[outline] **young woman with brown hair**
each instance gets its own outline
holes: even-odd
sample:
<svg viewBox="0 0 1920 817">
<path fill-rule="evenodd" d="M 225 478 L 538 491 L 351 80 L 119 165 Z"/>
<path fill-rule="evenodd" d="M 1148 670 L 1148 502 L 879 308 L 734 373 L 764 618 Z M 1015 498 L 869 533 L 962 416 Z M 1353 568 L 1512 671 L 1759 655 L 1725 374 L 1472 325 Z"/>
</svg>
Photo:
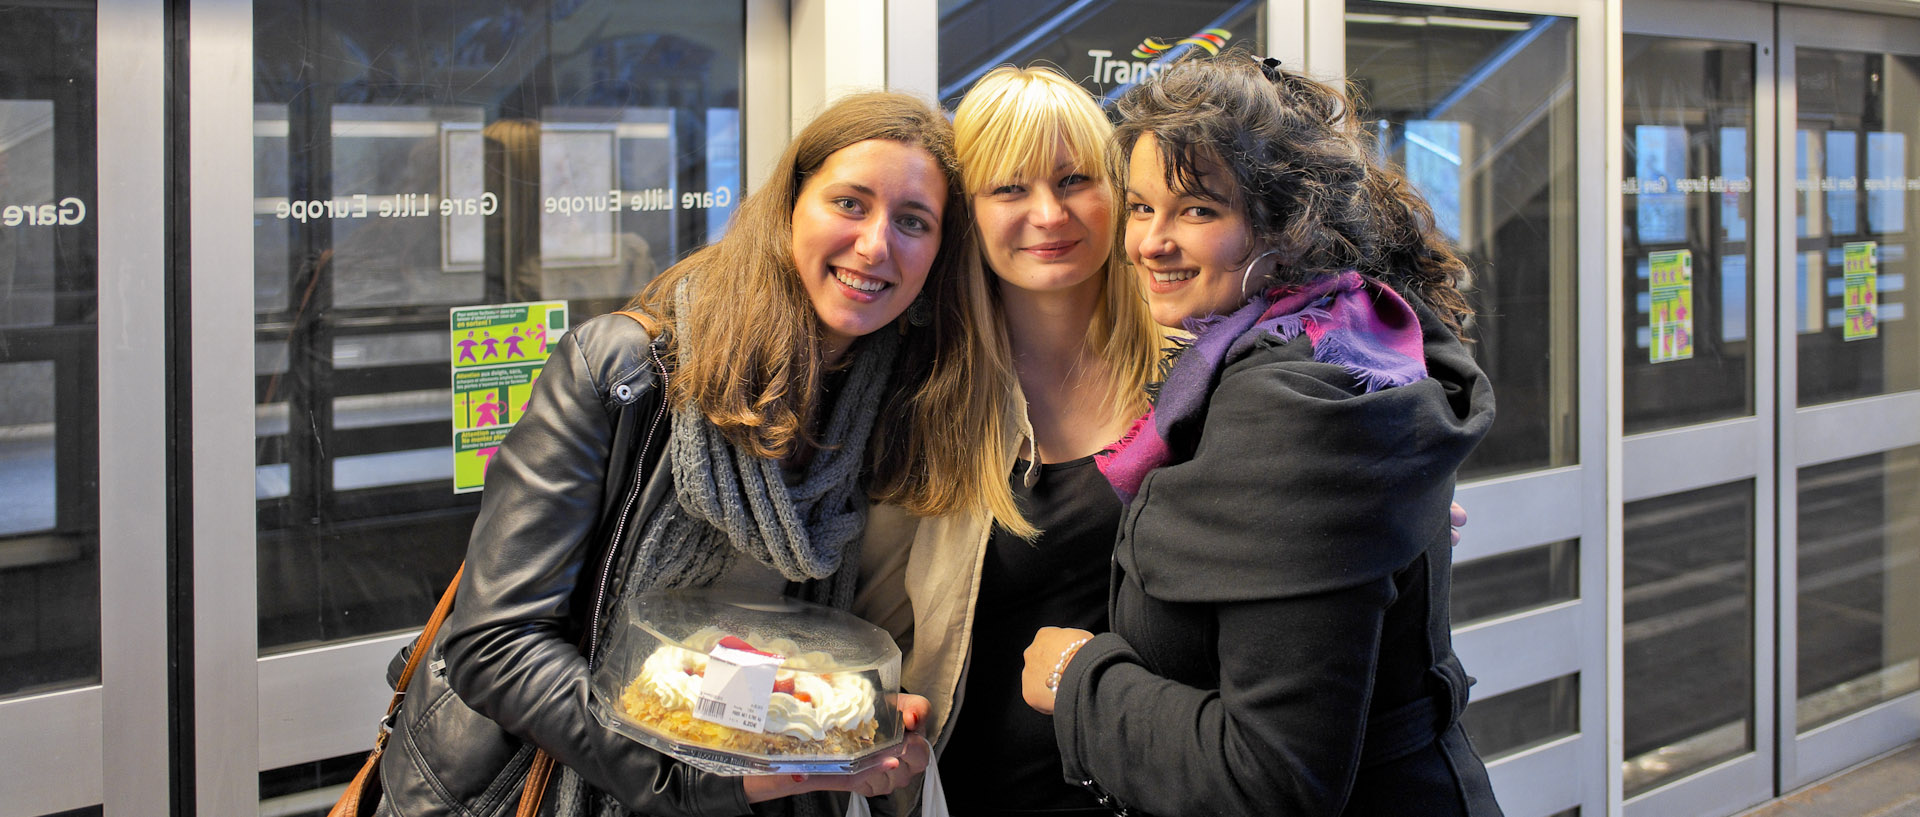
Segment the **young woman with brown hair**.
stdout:
<svg viewBox="0 0 1920 817">
<path fill-rule="evenodd" d="M 494 782 L 538 746 L 561 765 L 546 814 L 746 814 L 762 801 L 825 788 L 883 795 L 925 767 L 929 746 L 914 734 L 876 769 L 852 776 L 718 776 L 681 763 L 604 728 L 589 710 L 589 679 L 595 641 L 619 598 L 648 589 L 717 586 L 778 591 L 843 608 L 851 604 L 871 468 L 881 483 L 909 486 L 968 478 L 948 471 L 903 474 L 903 470 L 948 460 L 910 447 L 891 459 L 869 458 L 868 437 L 894 415 L 911 417 L 968 401 L 958 382 L 930 382 L 910 376 L 925 360 L 959 354 L 986 305 L 959 260 L 970 255 L 970 228 L 947 121 L 913 97 L 883 93 L 849 96 L 826 109 L 788 146 L 767 185 L 747 196 L 725 236 L 668 270 L 635 301 L 646 322 L 611 314 L 582 323 L 555 345 L 526 412 L 492 459 L 455 606 L 402 707 L 382 769 L 385 815 L 493 813 L 505 795 Z M 929 510 L 959 510 L 945 493 L 921 490 Z M 925 700 L 902 696 L 909 728 L 925 715 Z M 888 497 L 917 496 L 911 486 Z"/>
</svg>

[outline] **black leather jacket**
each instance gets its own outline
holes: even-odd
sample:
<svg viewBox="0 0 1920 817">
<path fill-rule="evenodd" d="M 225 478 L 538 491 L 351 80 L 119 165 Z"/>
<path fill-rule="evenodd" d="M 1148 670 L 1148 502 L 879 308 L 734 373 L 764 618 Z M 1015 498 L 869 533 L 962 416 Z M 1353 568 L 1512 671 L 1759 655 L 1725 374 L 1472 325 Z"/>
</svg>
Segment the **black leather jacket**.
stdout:
<svg viewBox="0 0 1920 817">
<path fill-rule="evenodd" d="M 412 682 L 381 765 L 387 808 L 404 817 L 509 814 L 518 802 L 517 774 L 496 787 L 502 769 L 531 763 L 530 741 L 635 812 L 652 815 L 738 815 L 750 812 L 740 778 L 714 775 L 688 767 L 605 728 L 589 710 L 589 657 L 581 649 L 618 593 L 625 566 L 609 564 L 612 553 L 631 554 L 642 522 L 672 487 L 671 471 L 660 456 L 667 433 L 659 363 L 661 345 L 629 317 L 610 315 L 588 320 L 560 339 L 535 385 L 528 409 L 492 458 L 454 609 Z"/>
</svg>

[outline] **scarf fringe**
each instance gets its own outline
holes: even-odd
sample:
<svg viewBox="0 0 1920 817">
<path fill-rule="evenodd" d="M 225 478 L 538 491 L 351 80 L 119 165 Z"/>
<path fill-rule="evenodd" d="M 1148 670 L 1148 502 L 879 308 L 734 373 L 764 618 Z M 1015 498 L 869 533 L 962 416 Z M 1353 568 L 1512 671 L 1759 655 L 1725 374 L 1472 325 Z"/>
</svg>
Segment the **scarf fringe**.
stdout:
<svg viewBox="0 0 1920 817">
<path fill-rule="evenodd" d="M 1424 366 L 1418 373 L 1390 368 L 1388 362 L 1370 360 L 1370 353 L 1361 349 L 1345 334 L 1328 333 L 1314 345 L 1314 357 L 1318 361 L 1342 367 L 1351 374 L 1367 393 L 1387 388 L 1408 385 L 1425 378 Z"/>
<path fill-rule="evenodd" d="M 1331 319 L 1330 311 L 1317 304 L 1296 312 L 1274 318 L 1261 326 L 1284 342 L 1290 341 L 1307 332 L 1309 323 L 1328 323 Z"/>
</svg>

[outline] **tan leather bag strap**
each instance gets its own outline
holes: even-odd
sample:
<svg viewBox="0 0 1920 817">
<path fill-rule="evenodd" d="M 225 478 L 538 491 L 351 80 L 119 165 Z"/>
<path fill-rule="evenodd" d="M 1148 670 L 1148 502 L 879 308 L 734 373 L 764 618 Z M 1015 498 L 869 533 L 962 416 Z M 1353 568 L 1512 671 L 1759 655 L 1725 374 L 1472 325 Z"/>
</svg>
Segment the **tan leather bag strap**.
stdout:
<svg viewBox="0 0 1920 817">
<path fill-rule="evenodd" d="M 622 310 L 612 313 L 629 317 L 638 323 L 652 336 L 657 337 L 659 333 L 656 321 L 652 316 L 640 312 L 627 310 Z"/>
<path fill-rule="evenodd" d="M 553 758 L 544 750 L 539 750 L 533 759 L 518 807 L 515 813 L 516 817 L 537 817 L 555 764 Z"/>
<path fill-rule="evenodd" d="M 457 588 L 464 569 L 463 563 L 451 581 L 417 639 L 396 682 L 395 691 L 386 715 L 391 718 L 399 708 L 412 677 L 438 630 L 450 613 Z M 379 741 L 384 742 L 386 734 L 384 728 Z"/>
</svg>

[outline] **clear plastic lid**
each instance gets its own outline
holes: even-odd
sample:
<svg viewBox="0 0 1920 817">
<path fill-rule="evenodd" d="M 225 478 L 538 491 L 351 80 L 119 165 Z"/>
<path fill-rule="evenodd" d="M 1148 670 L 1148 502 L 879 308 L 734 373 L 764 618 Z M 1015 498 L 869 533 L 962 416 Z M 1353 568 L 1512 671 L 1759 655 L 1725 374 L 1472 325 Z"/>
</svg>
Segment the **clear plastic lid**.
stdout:
<svg viewBox="0 0 1920 817">
<path fill-rule="evenodd" d="M 861 771 L 881 761 L 881 751 L 900 742 L 904 729 L 893 698 L 898 691 L 900 652 L 885 631 L 846 612 L 785 597 L 732 590 L 673 590 L 642 593 L 621 604 L 603 638 L 600 664 L 593 677 L 594 709 L 609 728 L 697 767 L 722 774 L 799 773 L 845 773 Z"/>
</svg>

